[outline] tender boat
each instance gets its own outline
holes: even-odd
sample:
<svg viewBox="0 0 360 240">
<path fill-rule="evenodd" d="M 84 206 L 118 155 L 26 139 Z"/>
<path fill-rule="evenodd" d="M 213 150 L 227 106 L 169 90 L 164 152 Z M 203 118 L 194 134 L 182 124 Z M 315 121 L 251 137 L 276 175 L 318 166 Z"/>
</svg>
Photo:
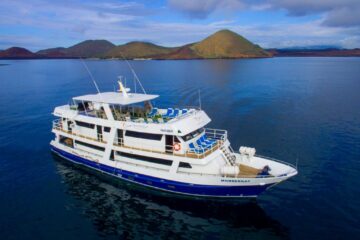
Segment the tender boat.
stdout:
<svg viewBox="0 0 360 240">
<path fill-rule="evenodd" d="M 202 108 L 160 108 L 152 105 L 152 101 L 160 96 L 143 93 L 132 93 L 119 80 L 119 90 L 115 92 L 99 92 L 95 94 L 74 97 L 72 104 L 56 107 L 52 114 L 58 118 L 53 121 L 52 131 L 55 135 L 55 139 L 50 142 L 51 150 L 57 155 L 72 162 L 112 176 L 116 178 L 158 190 L 194 197 L 227 198 L 256 197 L 265 190 L 297 174 L 297 169 L 294 165 L 270 158 L 257 155 L 254 148 L 246 147 L 240 147 L 237 152 L 231 147 L 226 130 L 206 128 L 211 120 Z"/>
</svg>

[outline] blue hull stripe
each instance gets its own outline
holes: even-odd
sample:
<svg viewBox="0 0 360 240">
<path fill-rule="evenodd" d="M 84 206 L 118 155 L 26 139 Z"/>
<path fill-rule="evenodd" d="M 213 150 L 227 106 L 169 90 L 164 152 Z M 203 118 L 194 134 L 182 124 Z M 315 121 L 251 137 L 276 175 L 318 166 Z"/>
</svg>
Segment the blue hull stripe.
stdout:
<svg viewBox="0 0 360 240">
<path fill-rule="evenodd" d="M 180 194 L 210 197 L 255 197 L 272 185 L 271 184 L 260 186 L 223 186 L 205 185 L 191 184 L 168 180 L 158 178 L 141 174 L 135 173 L 112 167 L 91 161 L 67 152 L 53 146 L 51 146 L 52 151 L 64 158 L 73 162 L 87 166 L 100 171 L 104 172 L 117 178 L 129 181 L 150 187 L 160 189 L 166 191 Z"/>
</svg>

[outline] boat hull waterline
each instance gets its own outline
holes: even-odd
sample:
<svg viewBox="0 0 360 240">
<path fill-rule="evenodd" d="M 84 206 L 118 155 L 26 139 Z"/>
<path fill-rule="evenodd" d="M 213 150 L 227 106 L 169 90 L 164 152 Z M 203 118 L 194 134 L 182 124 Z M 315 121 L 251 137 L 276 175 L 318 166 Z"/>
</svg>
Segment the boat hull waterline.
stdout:
<svg viewBox="0 0 360 240">
<path fill-rule="evenodd" d="M 251 186 L 224 186 L 202 185 L 191 184 L 168 180 L 132 172 L 116 168 L 92 161 L 62 150 L 51 145 L 52 152 L 62 158 L 75 164 L 78 164 L 109 175 L 117 179 L 119 179 L 155 189 L 161 190 L 166 192 L 190 196 L 198 197 L 221 198 L 252 198 L 256 197 L 270 187 L 276 184 L 273 183 L 260 186 L 249 185 Z"/>
</svg>

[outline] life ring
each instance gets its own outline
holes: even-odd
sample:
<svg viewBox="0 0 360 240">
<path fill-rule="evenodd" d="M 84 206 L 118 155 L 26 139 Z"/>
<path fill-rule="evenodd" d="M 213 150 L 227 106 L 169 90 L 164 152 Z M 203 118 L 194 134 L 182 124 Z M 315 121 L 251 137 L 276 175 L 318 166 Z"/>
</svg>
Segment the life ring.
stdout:
<svg viewBox="0 0 360 240">
<path fill-rule="evenodd" d="M 181 149 L 181 145 L 179 143 L 175 143 L 173 146 L 173 149 L 176 151 L 180 151 Z"/>
</svg>

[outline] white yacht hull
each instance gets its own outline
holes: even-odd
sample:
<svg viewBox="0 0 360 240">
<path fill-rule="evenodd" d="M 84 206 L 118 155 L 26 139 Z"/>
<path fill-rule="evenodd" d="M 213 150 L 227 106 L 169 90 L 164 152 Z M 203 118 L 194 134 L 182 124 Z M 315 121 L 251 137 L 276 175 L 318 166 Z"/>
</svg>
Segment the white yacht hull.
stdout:
<svg viewBox="0 0 360 240">
<path fill-rule="evenodd" d="M 270 187 L 291 177 L 293 175 L 288 175 L 280 177 L 239 178 L 193 174 L 184 174 L 154 171 L 148 168 L 138 166 L 118 164 L 105 164 L 100 161 L 96 161 L 92 157 L 81 154 L 75 150 L 51 141 L 51 150 L 57 155 L 73 163 L 82 165 L 86 167 L 112 176 L 119 179 L 155 189 L 168 192 L 195 197 L 228 198 L 256 197 Z"/>
</svg>

